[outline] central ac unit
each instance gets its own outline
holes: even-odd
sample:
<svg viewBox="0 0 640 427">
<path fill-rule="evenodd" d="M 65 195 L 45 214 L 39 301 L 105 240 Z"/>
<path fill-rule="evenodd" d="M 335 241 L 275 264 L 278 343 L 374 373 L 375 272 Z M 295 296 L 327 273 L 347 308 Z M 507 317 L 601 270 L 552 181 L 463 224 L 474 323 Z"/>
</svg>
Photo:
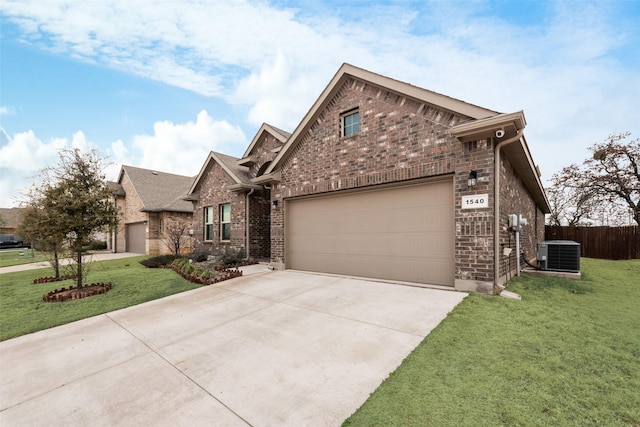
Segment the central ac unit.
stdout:
<svg viewBox="0 0 640 427">
<path fill-rule="evenodd" d="M 536 258 L 538 267 L 543 270 L 553 271 L 578 273 L 580 270 L 580 243 L 566 240 L 543 241 L 537 244 L 537 254 Z"/>
</svg>

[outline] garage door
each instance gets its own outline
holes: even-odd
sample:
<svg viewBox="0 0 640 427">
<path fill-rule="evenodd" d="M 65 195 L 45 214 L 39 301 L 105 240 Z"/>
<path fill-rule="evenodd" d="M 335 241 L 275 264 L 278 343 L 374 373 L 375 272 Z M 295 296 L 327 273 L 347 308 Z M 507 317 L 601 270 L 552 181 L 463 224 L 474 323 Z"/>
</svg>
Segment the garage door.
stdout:
<svg viewBox="0 0 640 427">
<path fill-rule="evenodd" d="M 450 180 L 409 185 L 286 201 L 286 268 L 437 285 L 453 286 L 454 267 L 453 254 L 454 233 L 453 188 Z"/>
<path fill-rule="evenodd" d="M 126 227 L 126 251 L 134 253 L 146 254 L 146 224 L 142 223 L 135 224 L 128 224 Z"/>
</svg>

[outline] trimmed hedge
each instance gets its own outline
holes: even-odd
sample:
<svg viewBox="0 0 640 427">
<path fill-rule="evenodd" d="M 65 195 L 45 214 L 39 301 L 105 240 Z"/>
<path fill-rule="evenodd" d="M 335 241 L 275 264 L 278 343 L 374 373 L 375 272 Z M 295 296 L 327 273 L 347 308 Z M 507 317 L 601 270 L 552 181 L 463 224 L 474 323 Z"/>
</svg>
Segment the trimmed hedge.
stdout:
<svg viewBox="0 0 640 427">
<path fill-rule="evenodd" d="M 182 257 L 174 255 L 162 255 L 153 257 L 139 261 L 142 265 L 148 268 L 161 268 L 169 266 L 173 262 L 178 259 L 187 259 Z"/>
</svg>

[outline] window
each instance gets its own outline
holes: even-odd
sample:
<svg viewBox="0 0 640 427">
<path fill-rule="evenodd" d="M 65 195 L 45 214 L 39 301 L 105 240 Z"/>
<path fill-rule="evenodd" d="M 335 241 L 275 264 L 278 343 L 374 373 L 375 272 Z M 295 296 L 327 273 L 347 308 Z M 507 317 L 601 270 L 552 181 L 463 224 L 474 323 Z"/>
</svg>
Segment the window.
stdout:
<svg viewBox="0 0 640 427">
<path fill-rule="evenodd" d="M 204 208 L 204 225 L 205 223 L 204 232 L 204 240 L 209 241 L 213 240 L 213 230 L 214 214 L 213 207 L 209 206 Z"/>
<path fill-rule="evenodd" d="M 230 241 L 231 223 L 231 203 L 228 203 L 220 205 L 220 241 Z"/>
<path fill-rule="evenodd" d="M 359 113 L 357 109 L 346 113 L 342 114 L 342 136 L 346 137 L 355 134 L 359 132 Z"/>
</svg>

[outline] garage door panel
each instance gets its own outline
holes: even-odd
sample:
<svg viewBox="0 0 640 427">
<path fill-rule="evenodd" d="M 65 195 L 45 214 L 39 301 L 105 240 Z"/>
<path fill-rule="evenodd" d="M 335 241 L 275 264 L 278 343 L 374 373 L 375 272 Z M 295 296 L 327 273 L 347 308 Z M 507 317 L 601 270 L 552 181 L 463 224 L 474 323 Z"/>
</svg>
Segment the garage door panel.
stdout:
<svg viewBox="0 0 640 427">
<path fill-rule="evenodd" d="M 127 252 L 146 254 L 146 224 L 142 223 L 137 223 L 135 224 L 126 224 L 126 248 Z"/>
<path fill-rule="evenodd" d="M 451 265 L 447 259 L 437 260 L 425 260 L 421 258 L 403 258 L 394 262 L 394 268 L 388 268 L 389 258 L 383 255 L 371 256 L 359 254 L 346 257 L 336 257 L 331 253 L 319 254 L 310 254 L 307 260 L 302 259 L 299 261 L 308 261 L 306 271 L 315 271 L 354 276 L 369 277 L 388 280 L 395 280 L 418 283 L 424 283 L 448 285 L 451 274 Z M 366 273 L 353 270 L 353 265 L 359 265 Z M 332 271 L 327 271 L 323 268 L 328 264 L 332 265 Z M 396 274 L 396 269 L 403 269 L 401 278 Z M 425 281 L 425 270 L 428 271 L 428 280 Z"/>
<path fill-rule="evenodd" d="M 287 226 L 286 260 L 288 268 L 432 284 L 453 285 L 453 183 L 449 180 L 407 186 L 297 200 L 287 202 L 286 220 Z"/>
<path fill-rule="evenodd" d="M 450 215 L 451 209 L 427 206 L 430 213 L 427 217 L 423 216 L 425 205 L 420 208 L 404 209 L 400 212 L 388 210 L 371 209 L 362 213 L 350 213 L 349 217 L 344 214 L 315 214 L 295 220 L 301 233 L 312 234 L 322 234 L 326 233 L 326 228 L 319 225 L 323 224 L 333 232 L 348 233 L 370 233 L 374 231 L 395 233 L 400 232 L 406 232 L 437 231 L 450 228 L 451 219 Z"/>
<path fill-rule="evenodd" d="M 311 237 L 314 241 L 313 247 L 310 253 L 318 252 L 335 254 L 340 253 L 347 255 L 378 255 L 389 257 L 389 248 L 395 248 L 394 256 L 414 256 L 417 252 L 424 256 L 440 258 L 449 258 L 453 248 L 453 243 L 444 245 L 440 243 L 448 240 L 449 234 L 441 232 L 439 233 L 422 234 L 412 233 L 395 233 L 370 235 L 358 233 L 347 233 L 337 236 L 333 236 L 325 234 L 316 234 Z M 293 247 L 302 248 L 309 235 L 305 236 L 297 236 L 290 240 Z M 305 250 L 301 249 L 290 255 L 293 257 Z"/>
</svg>

